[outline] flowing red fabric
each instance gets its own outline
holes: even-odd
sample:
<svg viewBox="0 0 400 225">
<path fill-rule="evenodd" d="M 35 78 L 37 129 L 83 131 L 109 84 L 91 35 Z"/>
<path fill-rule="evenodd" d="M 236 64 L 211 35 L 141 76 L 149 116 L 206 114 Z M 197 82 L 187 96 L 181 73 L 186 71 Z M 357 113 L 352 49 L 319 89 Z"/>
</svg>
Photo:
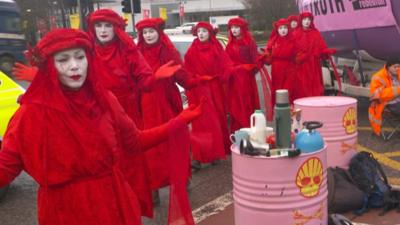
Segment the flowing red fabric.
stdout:
<svg viewBox="0 0 400 225">
<path fill-rule="evenodd" d="M 273 41 L 269 42 L 270 47 L 268 49 L 270 59 L 267 60 L 271 62 L 272 91 L 272 101 L 274 105 L 275 99 L 275 91 L 279 89 L 287 89 L 289 92 L 289 99 L 290 103 L 293 103 L 293 100 L 297 98 L 295 91 L 297 86 L 296 67 L 295 62 L 296 50 L 295 41 L 290 31 L 286 36 L 282 36 L 278 35 Z M 289 22 L 285 19 L 281 19 L 274 23 L 274 32 L 278 33 L 277 31 L 280 26 L 290 26 Z"/>
<path fill-rule="evenodd" d="M 216 160 L 225 158 L 225 153 L 229 153 L 229 141 L 227 119 L 227 111 L 226 100 L 223 86 L 223 82 L 227 81 L 232 73 L 233 65 L 229 57 L 224 51 L 221 45 L 215 37 L 215 32 L 210 24 L 205 22 L 199 22 L 193 31 L 193 34 L 196 34 L 199 27 L 204 27 L 210 32 L 210 40 L 206 42 L 201 42 L 197 37 L 193 42 L 186 53 L 184 62 L 185 66 L 189 73 L 198 76 L 208 75 L 216 78 L 208 82 L 197 86 L 186 92 L 190 104 L 198 104 L 203 96 L 208 99 L 203 106 L 203 113 L 199 118 L 192 122 L 191 142 L 193 159 L 203 163 L 208 163 Z"/>
<path fill-rule="evenodd" d="M 250 116 L 255 110 L 260 108 L 259 101 L 258 90 L 255 78 L 255 71 L 249 71 L 242 69 L 238 69 L 228 82 L 228 95 L 227 97 L 231 121 L 230 130 L 232 132 L 244 127 L 250 127 Z M 248 24 L 243 18 L 233 18 L 228 21 L 229 37 L 229 41 L 226 48 L 226 51 L 236 68 L 244 64 L 256 64 L 257 56 L 257 46 L 251 34 L 248 30 Z M 234 37 L 230 29 L 233 25 L 241 27 L 241 39 Z"/>
<path fill-rule="evenodd" d="M 83 224 L 92 225 L 96 224 L 113 225 L 140 225 L 140 209 L 136 195 L 126 181 L 119 165 L 119 159 L 124 151 L 129 151 L 133 154 L 137 154 L 141 150 L 134 145 L 138 143 L 138 132 L 133 123 L 122 123 L 117 126 L 129 127 L 126 131 L 131 139 L 129 143 L 135 143 L 127 148 L 116 138 L 117 132 L 113 127 L 114 123 L 110 111 L 110 106 L 118 106 L 117 102 L 97 82 L 97 73 L 90 67 L 92 60 L 89 53 L 92 48 L 88 37 L 84 32 L 70 29 L 60 29 L 49 32 L 38 44 L 32 61 L 39 66 L 39 71 L 26 93 L 21 99 L 21 106 L 12 119 L 6 133 L 0 154 L 0 186 L 9 182 L 17 176 L 22 169 L 32 176 L 39 185 L 38 198 L 38 219 L 40 225 L 78 225 Z M 79 91 L 70 91 L 60 85 L 52 57 L 55 52 L 62 50 L 76 47 L 85 49 L 89 64 L 87 80 Z M 115 113 L 117 117 L 125 117 L 121 110 L 120 113 Z"/>
<path fill-rule="evenodd" d="M 313 16 L 310 12 L 305 12 L 300 15 L 300 22 L 305 18 L 310 18 L 312 22 L 310 28 L 305 29 L 300 25 L 299 29 L 295 30 L 293 33 L 296 39 L 298 55 L 296 57 L 297 68 L 297 72 L 299 79 L 299 84 L 297 88 L 297 92 L 296 97 L 300 97 L 317 96 L 323 95 L 324 89 L 322 78 L 322 73 L 321 60 L 324 56 L 328 48 L 319 31 L 315 27 L 313 20 Z"/>
<path fill-rule="evenodd" d="M 168 141 L 151 149 L 146 152 L 146 160 L 148 161 L 150 169 L 150 179 L 153 190 L 170 184 L 169 213 L 168 224 L 185 225 L 194 225 L 191 209 L 186 189 L 186 184 L 190 176 L 190 135 L 188 129 L 182 130 L 178 132 L 171 134 Z M 190 88 L 187 82 L 189 78 L 185 70 L 181 69 L 174 74 L 174 76 L 158 81 L 151 91 L 142 94 L 141 105 L 143 116 L 143 121 L 145 129 L 154 127 L 164 123 L 177 115 L 183 110 L 181 97 L 178 89 L 175 83 L 177 82 L 186 89 Z M 163 33 L 164 21 L 159 18 L 141 20 L 136 26 L 139 34 L 138 39 L 138 47 L 154 72 L 162 65 L 172 60 L 178 64 L 182 64 L 179 54 L 167 36 Z M 159 33 L 159 39 L 155 44 L 149 45 L 144 41 L 143 34 L 143 28 L 154 28 Z"/>
<path fill-rule="evenodd" d="M 144 91 L 149 91 L 154 80 L 151 69 L 138 49 L 131 38 L 125 32 L 125 21 L 118 14 L 111 10 L 105 9 L 101 9 L 91 13 L 87 20 L 88 26 L 88 33 L 95 44 L 95 60 L 99 67 L 104 67 L 107 72 L 103 74 L 99 79 L 102 84 L 115 95 L 127 114 L 136 124 L 139 128 L 143 128 L 142 114 L 140 104 L 140 94 Z M 138 172 L 143 168 L 148 166 L 143 156 L 139 156 L 126 160 L 127 168 L 131 168 L 130 177 L 130 181 L 135 184 L 135 189 L 138 194 L 142 209 L 143 215 L 152 217 L 152 202 L 150 182 L 148 177 L 144 177 L 144 173 Z M 95 23 L 100 21 L 113 23 L 115 37 L 113 41 L 106 44 L 102 44 L 96 41 L 96 34 L 94 28 Z M 137 168 L 129 167 L 129 164 L 137 165 Z"/>
</svg>

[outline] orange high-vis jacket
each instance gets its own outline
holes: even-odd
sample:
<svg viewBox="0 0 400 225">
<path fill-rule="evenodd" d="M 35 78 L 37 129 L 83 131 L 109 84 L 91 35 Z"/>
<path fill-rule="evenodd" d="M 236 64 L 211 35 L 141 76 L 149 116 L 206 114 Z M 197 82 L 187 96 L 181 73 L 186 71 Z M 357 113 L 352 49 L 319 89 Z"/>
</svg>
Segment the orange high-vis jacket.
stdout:
<svg viewBox="0 0 400 225">
<path fill-rule="evenodd" d="M 384 67 L 373 75 L 370 85 L 370 97 L 371 103 L 368 110 L 369 114 L 369 119 L 372 129 L 375 134 L 379 136 L 381 133 L 382 115 L 386 104 L 395 98 L 400 96 L 400 86 L 392 86 L 391 76 L 385 67 Z M 400 72 L 398 75 L 399 82 L 400 80 Z"/>
</svg>

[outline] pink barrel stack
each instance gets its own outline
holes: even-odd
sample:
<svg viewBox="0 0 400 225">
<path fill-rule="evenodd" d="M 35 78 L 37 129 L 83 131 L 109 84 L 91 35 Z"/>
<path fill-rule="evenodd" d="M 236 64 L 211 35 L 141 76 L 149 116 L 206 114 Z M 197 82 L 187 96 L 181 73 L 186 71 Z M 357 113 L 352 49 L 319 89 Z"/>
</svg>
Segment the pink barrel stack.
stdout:
<svg viewBox="0 0 400 225">
<path fill-rule="evenodd" d="M 281 157 L 275 158 L 260 156 L 254 157 L 240 154 L 239 149 L 233 144 L 232 149 L 233 191 L 235 219 L 235 225 L 254 225 L 277 224 L 288 225 L 286 224 L 299 225 L 327 225 L 327 197 L 328 193 L 327 190 L 326 167 L 327 169 L 326 147 L 318 151 L 304 154 L 294 158 Z"/>
<path fill-rule="evenodd" d="M 303 121 L 320 121 L 323 123 L 323 127 L 318 129 L 328 147 L 327 150 L 328 167 L 333 167 L 337 166 L 347 168 L 352 157 L 356 152 L 358 131 L 357 133 L 357 99 L 349 97 L 335 96 L 318 96 L 316 97 L 310 97 L 298 99 L 294 101 L 294 107 L 302 110 L 301 115 Z"/>
</svg>

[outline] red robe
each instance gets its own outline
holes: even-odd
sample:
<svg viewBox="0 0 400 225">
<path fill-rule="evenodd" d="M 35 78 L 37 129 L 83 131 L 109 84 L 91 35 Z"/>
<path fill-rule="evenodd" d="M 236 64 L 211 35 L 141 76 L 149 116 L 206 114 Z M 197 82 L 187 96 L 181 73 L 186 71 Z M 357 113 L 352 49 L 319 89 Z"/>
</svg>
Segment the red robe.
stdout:
<svg viewBox="0 0 400 225">
<path fill-rule="evenodd" d="M 3 140 L 3 144 L 0 153 L 0 187 L 9 183 L 24 169 L 39 184 L 38 199 L 38 219 L 40 225 L 93 225 L 97 224 L 110 225 L 141 225 L 141 213 L 137 193 L 134 189 L 135 185 L 130 179 L 131 168 L 138 165 L 128 165 L 124 159 L 142 155 L 143 150 L 153 146 L 162 141 L 167 140 L 169 132 L 177 131 L 173 122 L 149 131 L 140 131 L 126 114 L 114 96 L 97 84 L 97 75 L 102 71 L 94 71 L 95 67 L 87 50 L 89 66 L 87 79 L 79 91 L 68 91 L 60 85 L 52 58 L 44 62 L 27 92 L 21 99 L 21 106 L 12 119 Z M 49 38 L 45 38 L 38 44 L 50 42 L 49 46 L 44 44 L 43 50 L 38 52 L 46 52 L 47 46 L 51 50 L 52 36 L 68 35 L 69 29 L 63 29 L 49 34 Z M 65 43 L 70 44 L 64 46 L 60 43 L 61 48 L 77 47 L 69 43 L 75 43 L 70 38 L 66 38 Z M 142 173 L 147 176 L 145 170 L 134 170 Z M 82 45 L 81 41 L 76 43 Z"/>
<path fill-rule="evenodd" d="M 225 159 L 225 153 L 229 153 L 229 141 L 227 119 L 227 111 L 226 100 L 224 90 L 222 83 L 227 81 L 232 71 L 232 63 L 228 56 L 224 51 L 222 47 L 214 37 L 215 41 L 210 41 L 206 43 L 202 43 L 196 38 L 186 53 L 184 62 L 185 66 L 189 73 L 202 76 L 207 75 L 216 78 L 212 80 L 187 91 L 187 96 L 190 104 L 197 104 L 202 97 L 206 97 L 207 101 L 203 106 L 203 114 L 192 123 L 192 149 L 193 159 L 203 163 L 208 163 L 220 159 Z"/>
<path fill-rule="evenodd" d="M 228 102 L 231 122 L 230 131 L 232 132 L 244 127 L 250 127 L 250 116 L 255 110 L 260 108 L 257 85 L 255 77 L 255 71 L 247 71 L 243 69 L 237 69 L 235 75 L 230 78 L 228 84 Z M 253 39 L 249 37 L 238 40 L 234 38 L 230 31 L 230 40 L 226 48 L 226 51 L 230 58 L 237 67 L 243 64 L 256 64 L 257 50 L 257 46 Z"/>
<path fill-rule="evenodd" d="M 141 110 L 143 114 L 143 123 L 145 129 L 152 128 L 166 122 L 180 113 L 183 109 L 182 102 L 179 90 L 175 84 L 176 82 L 187 89 L 190 85 L 186 82 L 188 77 L 184 69 L 180 70 L 172 77 L 160 80 L 153 86 L 152 91 L 141 94 Z M 151 183 L 153 190 L 170 184 L 170 164 L 177 163 L 170 151 L 171 148 L 179 148 L 182 146 L 171 146 L 171 143 L 164 143 L 146 152 L 146 158 L 149 164 L 151 175 Z M 138 46 L 146 60 L 152 68 L 154 72 L 162 65 L 172 60 L 179 64 L 182 63 L 178 52 L 174 49 L 170 49 L 161 42 L 148 47 L 145 43 L 140 43 Z M 187 156 L 185 161 L 179 163 L 184 164 L 187 171 L 189 171 L 190 160 L 189 149 L 182 150 L 181 152 L 185 152 Z M 182 141 L 190 141 L 189 131 L 188 128 L 186 134 L 182 136 L 176 136 L 175 139 Z"/>
<path fill-rule="evenodd" d="M 295 42 L 290 32 L 287 36 L 283 37 L 278 35 L 270 44 L 270 48 L 266 49 L 269 53 L 269 59 L 267 60 L 271 62 L 272 91 L 272 98 L 275 103 L 275 91 L 279 89 L 287 89 L 289 92 L 289 99 L 290 103 L 293 103 L 293 100 L 297 99 L 296 92 L 297 84 L 295 63 L 296 49 Z"/>
<path fill-rule="evenodd" d="M 311 24 L 310 28 L 306 30 L 302 27 L 296 29 L 293 33 L 295 37 L 296 41 L 298 54 L 296 57 L 297 68 L 296 68 L 299 80 L 299 84 L 297 88 L 298 91 L 296 95 L 298 97 L 320 96 L 324 94 L 324 89 L 322 77 L 322 69 L 321 60 L 328 57 L 324 52 L 327 52 L 328 48 L 319 31 L 315 28 L 314 24 Z"/>
</svg>

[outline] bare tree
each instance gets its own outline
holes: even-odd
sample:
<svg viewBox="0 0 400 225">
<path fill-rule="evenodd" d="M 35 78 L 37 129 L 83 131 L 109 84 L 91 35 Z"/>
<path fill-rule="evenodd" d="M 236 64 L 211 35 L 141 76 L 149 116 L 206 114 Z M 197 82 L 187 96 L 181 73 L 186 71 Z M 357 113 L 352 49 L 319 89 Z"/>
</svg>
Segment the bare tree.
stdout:
<svg viewBox="0 0 400 225">
<path fill-rule="evenodd" d="M 250 23 L 254 29 L 263 30 L 271 30 L 273 22 L 281 18 L 284 18 L 292 14 L 297 14 L 298 10 L 296 6 L 296 0 L 242 0 L 244 4 L 248 11 L 248 16 Z"/>
</svg>

